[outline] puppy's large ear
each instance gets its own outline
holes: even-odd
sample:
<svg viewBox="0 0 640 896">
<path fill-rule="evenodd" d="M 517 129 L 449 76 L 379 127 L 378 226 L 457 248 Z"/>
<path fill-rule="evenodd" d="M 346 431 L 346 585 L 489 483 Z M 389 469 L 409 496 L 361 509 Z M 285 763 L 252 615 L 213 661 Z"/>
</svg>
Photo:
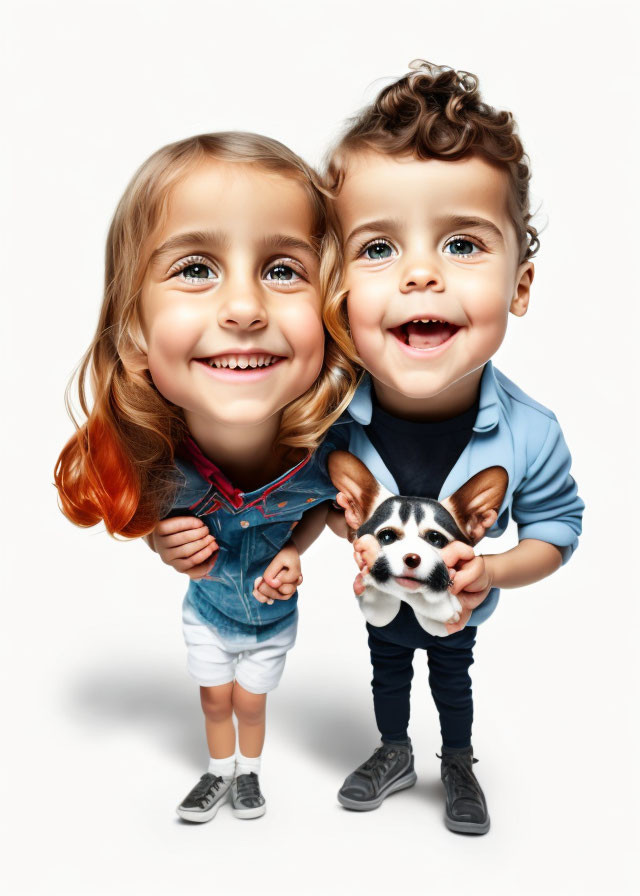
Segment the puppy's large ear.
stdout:
<svg viewBox="0 0 640 896">
<path fill-rule="evenodd" d="M 348 525 L 351 529 L 356 530 L 370 517 L 376 504 L 380 502 L 381 493 L 383 489 L 364 464 L 351 453 L 344 451 L 334 451 L 327 457 L 328 472 L 333 484 L 343 497 L 338 503 L 345 511 L 345 518 Z"/>
<path fill-rule="evenodd" d="M 477 473 L 452 495 L 441 502 L 453 517 L 461 530 L 474 546 L 495 522 L 508 485 L 508 473 L 503 467 L 495 466 Z"/>
</svg>

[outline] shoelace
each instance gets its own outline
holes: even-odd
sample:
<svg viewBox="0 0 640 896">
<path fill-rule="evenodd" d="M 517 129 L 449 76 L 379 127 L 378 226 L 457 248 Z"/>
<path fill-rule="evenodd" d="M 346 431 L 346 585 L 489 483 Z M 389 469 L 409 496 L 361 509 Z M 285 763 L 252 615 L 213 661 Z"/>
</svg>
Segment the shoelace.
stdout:
<svg viewBox="0 0 640 896">
<path fill-rule="evenodd" d="M 396 751 L 388 748 L 383 745 L 377 748 L 374 753 L 363 765 L 358 768 L 357 773 L 372 780 L 375 784 L 379 784 L 382 778 L 390 768 L 390 760 L 395 757 Z"/>
<path fill-rule="evenodd" d="M 239 800 L 243 801 L 248 799 L 260 801 L 261 795 L 258 777 L 254 772 L 243 775 L 239 775 L 236 779 L 237 792 Z"/>
<path fill-rule="evenodd" d="M 454 755 L 448 755 L 445 759 L 445 773 L 453 772 L 453 786 L 455 799 L 476 798 L 480 792 L 480 788 L 473 772 L 472 764 L 479 760 L 473 758 L 471 764 L 467 764 L 464 759 L 459 758 Z"/>
<path fill-rule="evenodd" d="M 207 794 L 211 787 L 217 791 L 222 783 L 222 777 L 214 775 L 210 773 L 207 773 L 202 776 L 198 784 L 193 789 L 190 796 L 195 800 L 206 797 Z"/>
</svg>

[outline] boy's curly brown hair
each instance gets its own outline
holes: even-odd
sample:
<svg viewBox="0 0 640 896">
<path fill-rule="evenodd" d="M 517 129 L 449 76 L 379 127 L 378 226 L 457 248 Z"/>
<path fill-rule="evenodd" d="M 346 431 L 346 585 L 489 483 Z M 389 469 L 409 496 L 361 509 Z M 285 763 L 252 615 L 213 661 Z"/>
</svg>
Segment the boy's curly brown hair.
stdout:
<svg viewBox="0 0 640 896">
<path fill-rule="evenodd" d="M 493 108 L 482 101 L 477 76 L 464 71 L 458 71 L 421 60 L 414 60 L 409 67 L 413 70 L 382 90 L 375 100 L 350 121 L 348 128 L 329 155 L 326 168 L 328 188 L 335 194 L 341 189 L 348 154 L 369 149 L 395 156 L 410 155 L 419 159 L 455 160 L 476 153 L 507 171 L 509 183 L 508 207 L 520 246 L 519 262 L 532 258 L 539 248 L 538 231 L 530 222 L 531 216 L 529 194 L 530 168 L 511 112 Z"/>
</svg>

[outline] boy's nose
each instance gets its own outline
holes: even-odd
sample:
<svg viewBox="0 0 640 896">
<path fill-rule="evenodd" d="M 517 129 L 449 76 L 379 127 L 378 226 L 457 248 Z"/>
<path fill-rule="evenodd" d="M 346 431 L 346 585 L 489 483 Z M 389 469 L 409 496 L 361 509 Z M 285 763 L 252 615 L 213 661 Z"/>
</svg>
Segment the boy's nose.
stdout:
<svg viewBox="0 0 640 896">
<path fill-rule="evenodd" d="M 423 290 L 429 288 L 435 291 L 441 291 L 443 287 L 443 281 L 442 276 L 435 263 L 426 263 L 423 259 L 421 262 L 409 263 L 406 268 L 402 271 L 400 289 L 401 293 L 408 293 L 414 290 Z"/>
</svg>

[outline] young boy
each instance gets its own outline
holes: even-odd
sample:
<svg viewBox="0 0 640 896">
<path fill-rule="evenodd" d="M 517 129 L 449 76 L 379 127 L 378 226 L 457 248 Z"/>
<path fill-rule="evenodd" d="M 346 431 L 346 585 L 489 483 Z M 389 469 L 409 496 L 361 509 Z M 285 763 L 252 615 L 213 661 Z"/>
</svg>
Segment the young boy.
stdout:
<svg viewBox="0 0 640 896">
<path fill-rule="evenodd" d="M 341 803 L 351 809 L 375 809 L 389 793 L 414 783 L 413 754 L 407 730 L 414 649 L 427 649 L 431 690 L 439 712 L 442 735 L 442 774 L 447 800 L 445 822 L 452 831 L 485 834 L 490 824 L 484 795 L 474 774 L 471 735 L 473 708 L 469 673 L 477 626 L 495 610 L 500 587 L 516 587 L 538 581 L 556 570 L 576 548 L 583 506 L 570 473 L 570 456 L 556 418 L 493 368 L 490 360 L 504 339 L 509 312 L 522 317 L 528 308 L 537 233 L 530 223 L 527 162 L 511 115 L 482 103 L 475 76 L 417 61 L 409 74 L 387 87 L 353 121 L 329 157 L 328 173 L 342 233 L 344 261 L 343 289 L 329 305 L 326 321 L 329 330 L 368 372 L 348 410 L 354 424 L 349 447 L 391 493 L 443 499 L 484 468 L 499 464 L 507 470 L 510 485 L 490 535 L 503 533 L 510 513 L 519 526 L 519 546 L 500 555 L 479 556 L 458 541 L 442 551 L 447 565 L 455 569 L 453 589 L 466 612 L 447 638 L 432 637 L 422 630 L 407 603 L 386 627 L 367 626 L 372 659 L 374 708 L 383 744 L 347 778 L 338 796 Z M 377 553 L 376 543 L 364 559 L 371 565 Z"/>
<path fill-rule="evenodd" d="M 500 555 L 476 556 L 470 547 L 454 542 L 443 553 L 465 613 L 444 639 L 424 632 L 407 603 L 386 627 L 367 626 L 372 660 L 374 709 L 383 744 L 345 780 L 337 798 L 345 807 L 362 810 L 378 808 L 387 795 L 416 782 L 408 729 L 412 660 L 415 649 L 427 650 L 430 687 L 439 713 L 442 737 L 442 777 L 446 794 L 445 824 L 455 832 L 484 834 L 490 825 L 485 797 L 473 771 L 471 667 L 477 626 L 493 613 L 501 587 L 518 587 L 543 579 L 567 560 L 577 545 L 583 506 L 570 473 L 570 456 L 554 414 L 531 399 L 492 366 L 491 360 L 505 336 L 508 314 L 525 315 L 528 305 L 538 233 L 530 223 L 527 162 L 511 115 L 482 103 L 474 76 L 418 62 L 413 71 L 385 89 L 352 123 L 330 155 L 328 171 L 343 239 L 344 273 L 342 288 L 329 303 L 324 322 L 341 347 L 368 371 L 349 408 L 349 448 L 392 493 L 443 499 L 484 468 L 500 464 L 508 473 L 508 489 L 489 535 L 501 535 L 511 514 L 519 529 L 519 546 Z M 375 559 L 376 548 L 363 542 L 354 545 L 369 566 Z M 206 550 L 192 551 L 197 575 L 206 570 Z M 267 575 L 258 590 L 269 598 L 277 598 Z M 181 569 L 188 571 L 189 560 L 181 559 Z"/>
</svg>

